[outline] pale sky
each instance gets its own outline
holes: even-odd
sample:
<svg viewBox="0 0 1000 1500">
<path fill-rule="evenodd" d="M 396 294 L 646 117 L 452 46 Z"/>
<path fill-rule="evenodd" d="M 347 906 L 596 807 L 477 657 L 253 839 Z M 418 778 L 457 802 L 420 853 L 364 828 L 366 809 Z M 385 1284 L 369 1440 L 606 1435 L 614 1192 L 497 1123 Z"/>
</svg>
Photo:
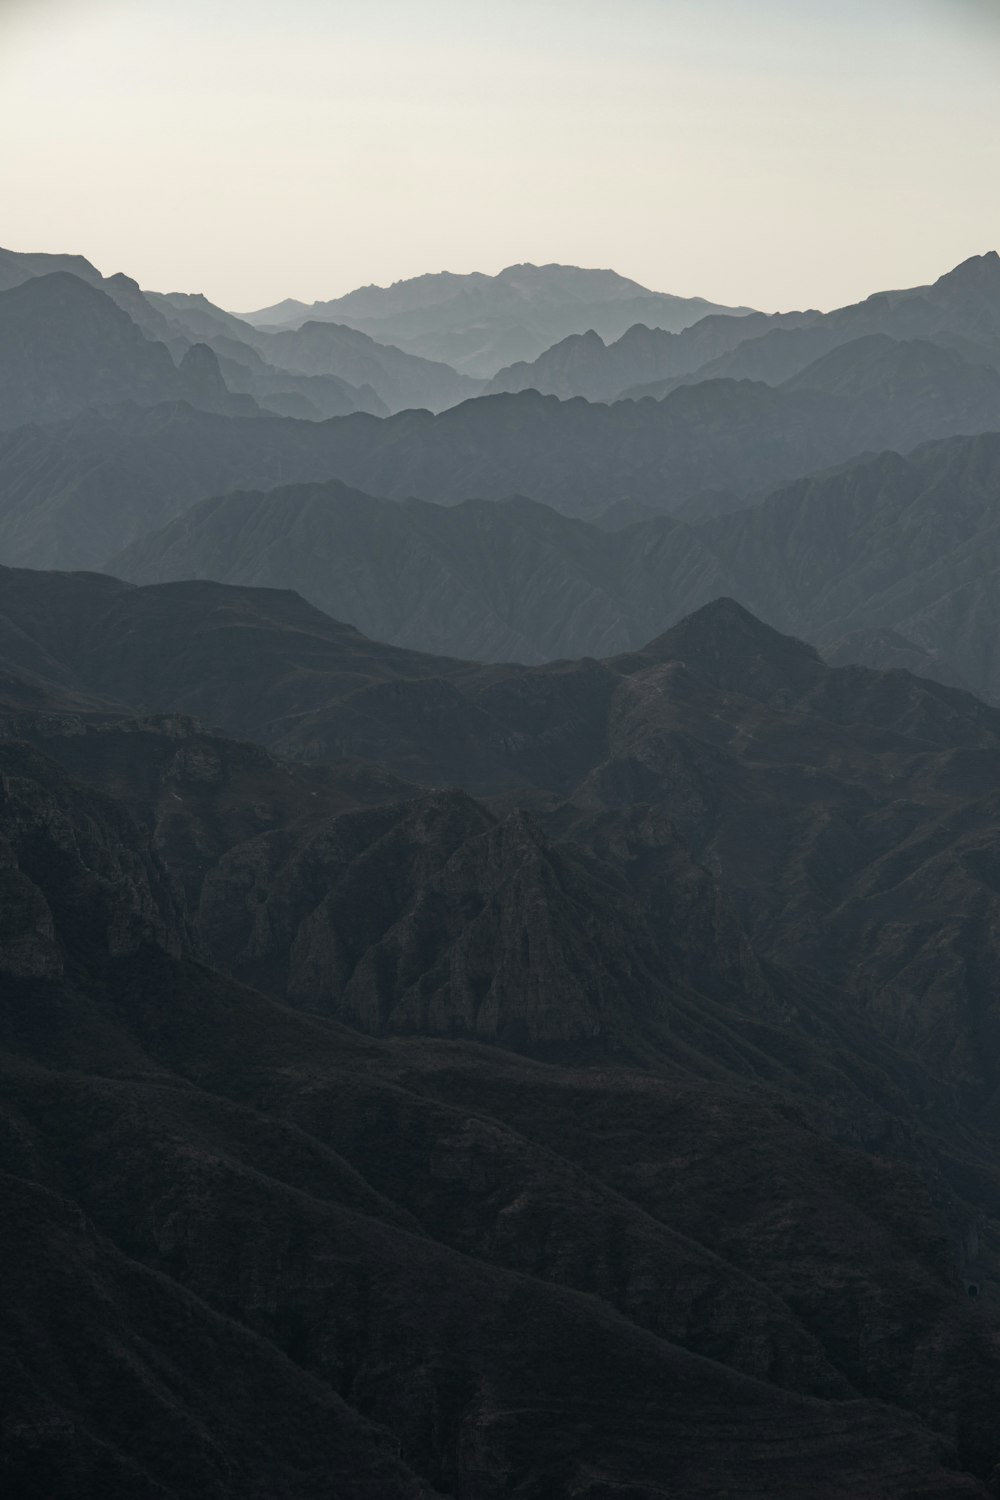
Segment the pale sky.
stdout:
<svg viewBox="0 0 1000 1500">
<path fill-rule="evenodd" d="M 150 289 L 201 291 L 224 306 L 246 311 L 292 295 L 308 301 L 433 270 L 494 272 L 516 260 L 610 266 L 658 290 L 762 307 L 835 306 L 879 288 L 924 283 L 969 255 L 1000 247 L 1000 0 L 250 0 L 0 0 L 0 244 L 10 249 L 82 252 L 106 274 L 123 269 Z"/>
</svg>

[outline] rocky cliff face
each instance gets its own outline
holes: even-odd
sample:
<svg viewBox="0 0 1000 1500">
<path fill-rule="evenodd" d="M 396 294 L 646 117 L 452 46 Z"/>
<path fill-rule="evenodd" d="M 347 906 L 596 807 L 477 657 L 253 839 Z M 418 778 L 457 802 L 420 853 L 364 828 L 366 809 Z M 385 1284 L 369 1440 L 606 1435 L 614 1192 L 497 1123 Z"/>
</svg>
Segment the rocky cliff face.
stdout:
<svg viewBox="0 0 1000 1500">
<path fill-rule="evenodd" d="M 0 795 L 2 799 L 3 841 L 0 850 L 4 888 L 1 966 L 10 977 L 60 979 L 73 956 L 66 943 L 116 956 L 129 954 L 152 942 L 175 954 L 183 949 L 183 916 L 174 897 L 169 875 L 114 800 L 69 784 L 51 764 L 24 747 L 0 740 Z"/>
</svg>

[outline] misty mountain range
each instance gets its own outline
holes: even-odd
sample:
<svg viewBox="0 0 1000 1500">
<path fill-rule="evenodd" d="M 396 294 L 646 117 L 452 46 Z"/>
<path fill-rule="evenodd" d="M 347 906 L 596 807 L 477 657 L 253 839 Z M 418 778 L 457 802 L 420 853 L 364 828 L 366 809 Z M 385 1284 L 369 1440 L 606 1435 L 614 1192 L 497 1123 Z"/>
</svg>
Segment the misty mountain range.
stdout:
<svg viewBox="0 0 1000 1500">
<path fill-rule="evenodd" d="M 996 502 L 1000 489 L 1000 434 L 930 443 L 906 458 L 886 452 L 783 487 L 752 507 L 698 523 L 657 515 L 610 532 L 525 499 L 440 506 L 418 501 L 386 502 L 335 484 L 236 493 L 197 504 L 159 532 L 137 541 L 108 563 L 111 572 L 140 583 L 196 578 L 297 590 L 312 603 L 381 640 L 423 651 L 489 660 L 540 661 L 631 651 L 719 595 L 734 596 L 777 627 L 874 666 L 901 665 L 1000 702 L 1000 599 L 995 582 L 1000 559 Z"/>
<path fill-rule="evenodd" d="M 292 299 L 244 316 L 257 328 L 296 328 L 311 320 L 339 322 L 415 354 L 447 362 L 464 373 L 486 380 L 506 363 L 538 357 L 550 344 L 591 326 L 608 338 L 617 338 L 635 324 L 676 332 L 711 314 L 740 315 L 749 309 L 723 307 L 700 298 L 684 298 L 654 292 L 610 270 L 588 270 L 570 266 L 521 264 L 508 267 L 495 276 L 440 273 L 398 282 L 387 288 L 372 286 L 357 289 L 344 297 L 308 306 Z"/>
<path fill-rule="evenodd" d="M 681 332 L 666 333 L 654 327 L 633 327 L 609 344 L 594 330 L 569 336 L 535 360 L 498 371 L 487 387 L 488 394 L 534 389 L 566 399 L 577 395 L 600 401 L 667 395 L 677 382 L 725 378 L 758 380 L 779 386 L 844 344 L 876 336 L 902 341 L 928 340 L 953 350 L 972 363 L 1000 368 L 1000 255 L 995 251 L 966 261 L 927 287 L 876 294 L 859 303 L 825 314 L 813 311 L 774 314 L 750 313 L 731 319 L 705 318 Z"/>
<path fill-rule="evenodd" d="M 613 272 L 520 264 L 493 276 L 439 274 L 238 316 L 193 293 L 147 291 L 82 259 L 0 251 L 0 1257 L 0 1478 L 12 1500 L 445 1500 L 987 1500 L 1000 1483 L 1000 1023 L 995 984 L 1000 946 L 1000 257 L 975 256 L 926 287 L 877 294 L 851 308 L 770 314 L 651 292 Z"/>
<path fill-rule="evenodd" d="M 576 334 L 516 373 L 500 371 L 481 398 L 461 399 L 474 381 L 330 320 L 263 332 L 199 296 L 144 294 L 126 276 L 104 278 L 82 258 L 5 255 L 0 260 L 0 372 L 8 431 L 0 434 L 0 559 L 13 566 L 107 568 L 143 582 L 195 576 L 289 588 L 378 638 L 423 650 L 529 662 L 631 649 L 720 593 L 733 595 L 767 621 L 812 640 L 837 659 L 907 665 L 995 700 L 1000 684 L 991 649 L 993 445 L 940 438 L 1000 430 L 1000 371 L 990 359 L 1000 337 L 1000 256 L 976 256 L 927 287 L 879 295 L 832 313 L 706 315 L 680 332 L 636 326 L 607 347 L 595 333 Z M 551 267 L 488 278 L 431 277 L 357 292 L 332 304 L 363 316 L 457 315 L 457 304 L 506 306 L 553 296 L 560 306 L 628 305 L 635 285 L 611 274 Z M 302 405 L 350 406 L 344 418 L 302 421 L 273 411 Z M 614 388 L 656 389 L 634 377 L 667 372 L 657 399 L 612 399 Z M 445 411 L 391 410 L 428 391 Z"/>
</svg>

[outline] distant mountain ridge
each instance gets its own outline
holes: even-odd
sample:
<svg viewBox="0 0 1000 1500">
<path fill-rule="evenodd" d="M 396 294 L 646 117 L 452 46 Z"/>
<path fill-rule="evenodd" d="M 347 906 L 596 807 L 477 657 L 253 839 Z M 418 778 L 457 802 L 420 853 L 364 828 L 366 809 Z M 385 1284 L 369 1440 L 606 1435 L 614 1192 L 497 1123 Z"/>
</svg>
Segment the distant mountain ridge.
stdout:
<svg viewBox="0 0 1000 1500">
<path fill-rule="evenodd" d="M 771 328 L 778 319 L 780 327 L 808 326 L 817 313 L 766 314 L 757 312 L 726 315 L 710 314 L 677 333 L 636 323 L 609 344 L 593 329 L 570 336 L 549 348 L 533 362 L 523 361 L 498 371 L 485 387 L 485 394 L 514 393 L 530 389 L 568 399 L 578 396 L 603 403 L 619 399 L 626 390 L 643 381 L 652 388 L 659 382 L 684 376 Z"/>
<path fill-rule="evenodd" d="M 612 271 L 557 265 L 536 266 L 529 263 L 507 267 L 496 275 L 437 273 L 398 282 L 389 287 L 363 287 L 331 301 L 306 304 L 289 300 L 243 316 L 259 328 L 294 328 L 311 319 L 347 323 L 386 343 L 450 364 L 463 373 L 487 379 L 512 359 L 533 359 L 558 338 L 595 326 L 607 337 L 617 337 L 636 322 L 677 331 L 707 315 L 747 313 L 749 309 L 724 307 L 701 298 L 685 298 L 654 292 Z"/>
<path fill-rule="evenodd" d="M 331 411 L 323 403 L 322 382 L 337 380 L 349 391 L 368 391 L 380 403 L 377 416 L 420 407 L 438 411 L 478 394 L 482 383 L 460 374 L 444 363 L 428 360 L 374 340 L 358 330 L 339 323 L 306 322 L 294 330 L 272 332 L 255 328 L 198 296 L 176 294 L 147 294 L 148 299 L 190 337 L 204 339 L 232 366 L 233 380 L 260 381 L 255 365 L 267 366 L 267 379 L 277 392 L 285 389 L 297 392 L 306 403 L 311 400 L 316 410 L 285 411 L 281 414 L 320 417 L 344 414 L 344 410 Z"/>
<path fill-rule="evenodd" d="M 273 336 L 259 331 L 198 295 L 144 293 L 132 279 L 120 274 L 105 278 L 84 257 L 36 255 L 0 251 L 0 298 L 9 291 L 13 305 L 34 306 L 34 325 L 25 325 L 20 336 L 21 359 L 50 338 L 57 313 L 42 304 L 43 293 L 30 285 L 57 274 L 74 278 L 92 289 L 92 320 L 95 294 L 102 294 L 145 335 L 146 344 L 165 348 L 176 366 L 195 343 L 211 348 L 218 360 L 223 383 L 233 397 L 225 410 L 251 412 L 256 405 L 277 414 L 317 421 L 361 410 L 377 416 L 420 406 L 436 411 L 478 394 L 481 384 L 445 366 L 376 342 L 355 329 L 327 324 L 308 326 L 295 333 Z M 140 345 L 133 337 L 130 349 L 108 331 L 107 342 L 94 338 L 87 356 L 97 379 L 88 383 L 86 368 L 80 367 L 75 376 L 61 368 L 69 354 L 55 342 L 45 378 L 28 389 L 50 392 L 48 404 L 40 396 L 34 408 L 29 397 L 11 406 L 7 426 L 32 417 L 46 419 L 79 407 L 126 398 L 131 385 L 135 399 L 143 399 L 150 361 L 158 358 L 162 371 L 169 370 L 162 355 Z M 195 393 L 161 375 L 159 399 L 193 398 Z M 68 379 L 76 381 L 77 400 L 56 406 L 52 392 Z M 119 326 L 109 311 L 103 316 L 106 331 Z"/>
<path fill-rule="evenodd" d="M 813 310 L 772 314 L 756 313 L 729 320 L 704 320 L 673 336 L 653 329 L 631 328 L 608 344 L 592 330 L 553 345 L 533 361 L 514 364 L 495 373 L 486 392 L 514 392 L 531 388 L 566 399 L 578 395 L 594 400 L 662 398 L 679 383 L 719 378 L 752 379 L 780 385 L 841 345 L 876 334 L 904 341 L 924 338 L 954 348 L 972 361 L 1000 366 L 1000 255 L 992 251 L 965 261 L 928 286 L 874 294 L 862 302 L 824 313 Z"/>
</svg>

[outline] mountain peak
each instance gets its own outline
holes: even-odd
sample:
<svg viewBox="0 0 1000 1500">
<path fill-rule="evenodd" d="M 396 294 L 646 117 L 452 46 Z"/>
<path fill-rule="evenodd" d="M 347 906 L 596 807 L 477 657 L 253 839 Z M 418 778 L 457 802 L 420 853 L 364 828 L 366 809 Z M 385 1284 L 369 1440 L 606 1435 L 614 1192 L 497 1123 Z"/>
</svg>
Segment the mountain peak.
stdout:
<svg viewBox="0 0 1000 1500">
<path fill-rule="evenodd" d="M 217 355 L 207 344 L 198 342 L 191 345 L 185 352 L 180 360 L 179 369 L 187 375 L 196 379 L 211 382 L 213 386 L 222 381 L 221 373 Z"/>
<path fill-rule="evenodd" d="M 213 349 L 204 343 L 196 342 L 185 351 L 178 365 L 178 372 L 186 400 L 206 410 L 245 415 L 256 414 L 259 409 L 252 396 L 230 392 L 222 373 L 217 355 Z"/>
<path fill-rule="evenodd" d="M 807 687 L 824 668 L 816 649 L 769 626 L 731 597 L 723 596 L 693 612 L 645 647 L 640 655 L 663 662 L 677 661 L 719 689 L 752 697 L 772 697 L 776 692 Z"/>
<path fill-rule="evenodd" d="M 933 284 L 937 287 L 946 286 L 958 286 L 972 290 L 1000 289 L 1000 254 L 994 249 L 983 254 L 970 257 L 943 275 Z"/>
<path fill-rule="evenodd" d="M 102 289 L 85 280 L 72 271 L 59 268 L 27 279 L 11 289 L 5 295 L 10 299 L 10 305 L 14 305 L 15 300 L 21 303 L 43 303 L 53 298 L 73 299 L 81 305 L 98 305 L 100 301 L 111 302 Z"/>
</svg>

